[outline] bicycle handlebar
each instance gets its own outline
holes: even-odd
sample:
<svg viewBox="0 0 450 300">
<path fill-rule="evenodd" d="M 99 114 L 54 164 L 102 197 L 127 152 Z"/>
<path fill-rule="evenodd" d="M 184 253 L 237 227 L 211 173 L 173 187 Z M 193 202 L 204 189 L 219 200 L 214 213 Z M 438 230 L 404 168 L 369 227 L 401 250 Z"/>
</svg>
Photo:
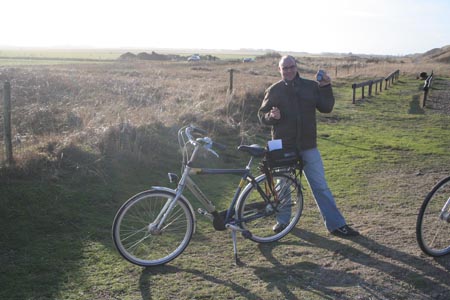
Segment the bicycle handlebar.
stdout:
<svg viewBox="0 0 450 300">
<path fill-rule="evenodd" d="M 203 135 L 206 135 L 207 133 L 208 132 L 200 128 L 196 127 L 192 125 L 191 125 L 187 128 L 191 128 L 193 131 Z"/>
<path fill-rule="evenodd" d="M 226 149 L 226 145 L 221 144 L 213 141 L 212 143 L 212 147 L 215 148 L 216 148 L 220 150 L 224 150 Z"/>
<path fill-rule="evenodd" d="M 197 133 L 202 135 L 206 135 L 207 133 L 208 132 L 200 128 L 199 128 L 192 125 L 186 127 L 185 131 L 186 135 L 188 138 L 190 143 L 194 145 L 197 143 L 201 143 L 205 148 L 213 152 L 214 151 L 210 148 L 216 148 L 220 150 L 225 150 L 226 146 L 220 143 L 215 142 L 210 138 L 206 136 L 204 136 L 200 138 L 194 139 L 192 133 Z"/>
</svg>

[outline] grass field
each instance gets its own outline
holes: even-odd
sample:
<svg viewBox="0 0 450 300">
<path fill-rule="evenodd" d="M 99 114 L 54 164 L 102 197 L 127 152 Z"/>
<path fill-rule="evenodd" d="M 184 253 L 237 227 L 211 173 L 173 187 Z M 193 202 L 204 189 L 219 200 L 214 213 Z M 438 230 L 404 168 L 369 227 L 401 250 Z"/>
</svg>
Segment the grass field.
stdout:
<svg viewBox="0 0 450 300">
<path fill-rule="evenodd" d="M 432 259 L 422 254 L 415 240 L 415 221 L 422 199 L 435 183 L 450 172 L 450 113 L 441 106 L 448 98 L 450 74 L 438 73 L 426 107 L 420 105 L 423 81 L 416 79 L 417 70 L 429 69 L 430 65 L 407 65 L 400 63 L 371 63 L 346 69 L 334 80 L 334 90 L 337 101 L 333 113 L 318 116 L 318 141 L 323 157 L 329 183 L 339 207 L 349 222 L 363 235 L 346 241 L 328 234 L 313 200 L 307 190 L 304 213 L 296 229 L 278 243 L 260 245 L 238 237 L 238 251 L 244 266 L 234 266 L 231 237 L 228 231 L 215 232 L 208 220 L 198 216 L 198 228 L 190 245 L 182 255 L 166 266 L 146 269 L 132 265 L 121 258 L 111 241 L 111 226 L 115 212 L 126 199 L 152 185 L 168 185 L 166 172 L 179 172 L 176 131 L 181 125 L 193 122 L 209 130 L 214 139 L 229 146 L 219 160 L 211 156 L 203 163 L 240 166 L 244 158 L 234 149 L 241 143 L 263 143 L 268 137 L 268 131 L 257 124 L 255 116 L 265 88 L 278 79 L 275 60 L 269 59 L 251 64 L 231 62 L 189 64 L 185 62 L 109 62 L 103 63 L 2 66 L 0 80 L 11 80 L 15 106 L 13 110 L 14 136 L 21 138 L 20 144 L 15 144 L 17 168 L 1 168 L 0 179 L 0 283 L 0 299 L 446 299 L 450 293 L 449 258 Z M 389 73 L 400 68 L 401 76 L 394 85 L 378 94 L 352 104 L 351 84 Z M 199 184 L 219 207 L 226 207 L 237 178 L 215 178 L 199 178 Z M 301 74 L 311 79 L 318 65 L 328 62 L 299 58 Z M 230 67 L 235 69 L 234 93 L 227 93 Z"/>
<path fill-rule="evenodd" d="M 246 57 L 254 58 L 266 54 L 261 50 L 230 50 L 226 51 L 216 50 L 188 49 L 139 49 L 135 48 L 127 49 L 89 49 L 75 48 L 71 49 L 45 48 L 11 48 L 9 49 L 0 49 L 0 65 L 44 64 L 58 64 L 76 61 L 80 62 L 93 61 L 99 62 L 116 60 L 124 53 L 129 52 L 134 54 L 155 52 L 164 55 L 178 55 L 186 58 L 194 54 L 207 55 L 211 55 L 223 60 L 241 60 Z"/>
</svg>

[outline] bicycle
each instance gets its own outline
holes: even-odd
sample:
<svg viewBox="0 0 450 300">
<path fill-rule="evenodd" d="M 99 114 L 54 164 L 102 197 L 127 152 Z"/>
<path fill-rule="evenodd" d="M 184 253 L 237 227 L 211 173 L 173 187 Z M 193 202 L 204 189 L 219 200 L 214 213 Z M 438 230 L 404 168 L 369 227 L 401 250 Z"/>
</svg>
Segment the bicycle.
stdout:
<svg viewBox="0 0 450 300">
<path fill-rule="evenodd" d="M 192 204 L 183 194 L 186 187 L 203 207 L 198 208 L 197 212 L 211 220 L 216 231 L 231 230 L 235 263 L 239 264 L 236 233 L 240 232 L 243 237 L 258 243 L 269 243 L 281 239 L 295 227 L 300 218 L 303 208 L 303 196 L 300 182 L 301 167 L 297 158 L 295 162 L 283 163 L 279 166 L 262 163 L 260 168 L 264 172 L 256 177 L 252 175 L 251 168 L 254 158 L 266 158 L 267 148 L 256 145 L 240 145 L 238 150 L 248 154 L 250 158 L 245 168 L 233 169 L 205 168 L 195 168 L 194 164 L 200 149 L 204 149 L 219 157 L 215 149 L 224 149 L 224 146 L 205 136 L 206 132 L 189 124 L 178 131 L 178 140 L 182 154 L 181 178 L 173 173 L 168 173 L 170 183 L 178 182 L 176 189 L 158 186 L 153 186 L 149 189 L 133 196 L 120 207 L 115 216 L 112 228 L 112 236 L 115 246 L 122 257 L 134 264 L 145 267 L 163 265 L 178 257 L 187 247 L 196 228 L 196 217 Z M 220 175 L 231 174 L 242 176 L 240 180 L 228 209 L 219 212 L 191 177 L 195 175 Z M 278 230 L 274 231 L 273 225 L 277 223 L 277 219 L 285 218 L 286 224 Z"/>
<path fill-rule="evenodd" d="M 435 257 L 443 256 L 450 253 L 450 176 L 439 181 L 427 195 L 422 204 L 417 218 L 416 231 L 416 235 L 418 243 L 422 251 L 428 255 Z"/>
</svg>

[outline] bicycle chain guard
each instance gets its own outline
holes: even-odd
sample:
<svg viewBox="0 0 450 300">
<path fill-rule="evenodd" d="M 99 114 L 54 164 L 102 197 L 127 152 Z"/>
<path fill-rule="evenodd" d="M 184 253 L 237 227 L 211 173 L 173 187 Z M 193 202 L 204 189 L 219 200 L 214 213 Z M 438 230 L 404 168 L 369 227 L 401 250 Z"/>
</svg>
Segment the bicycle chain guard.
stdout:
<svg viewBox="0 0 450 300">
<path fill-rule="evenodd" d="M 216 211 L 212 212 L 213 220 L 213 225 L 214 229 L 218 231 L 222 231 L 226 230 L 224 219 L 226 218 L 226 215 L 227 211 L 225 210 L 226 211 L 218 212 Z"/>
</svg>

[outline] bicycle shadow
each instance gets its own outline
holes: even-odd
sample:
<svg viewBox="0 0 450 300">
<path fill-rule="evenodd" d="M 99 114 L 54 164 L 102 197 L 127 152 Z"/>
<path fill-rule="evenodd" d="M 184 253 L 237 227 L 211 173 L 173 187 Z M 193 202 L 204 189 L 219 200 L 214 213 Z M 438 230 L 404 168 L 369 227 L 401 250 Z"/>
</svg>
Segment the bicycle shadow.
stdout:
<svg viewBox="0 0 450 300">
<path fill-rule="evenodd" d="M 205 273 L 196 269 L 187 269 L 175 267 L 173 266 L 165 265 L 163 266 L 153 267 L 149 268 L 145 268 L 142 272 L 139 279 L 139 288 L 141 292 L 141 296 L 143 300 L 151 300 L 156 295 L 152 295 L 152 291 L 151 280 L 152 276 L 157 275 L 164 275 L 178 273 L 189 273 L 205 280 L 212 283 L 230 288 L 247 299 L 258 299 L 258 296 L 250 291 L 249 289 L 235 283 L 229 280 L 222 280 L 214 276 Z"/>
<path fill-rule="evenodd" d="M 295 285 L 298 288 L 309 291 L 325 299 L 336 299 L 332 296 L 339 296 L 339 299 L 346 300 L 353 299 L 350 297 L 346 297 L 331 289 L 332 286 L 336 286 L 336 282 L 330 279 L 327 283 L 313 279 L 316 283 L 312 283 L 309 279 L 317 276 L 317 269 L 321 269 L 319 265 L 308 262 L 301 262 L 287 267 L 281 264 L 274 268 L 254 268 L 254 273 L 262 280 L 268 283 L 267 289 L 278 289 L 283 295 L 283 299 L 298 299 L 291 290 L 291 285 Z M 253 293 L 247 288 L 229 280 L 223 280 L 196 269 L 187 269 L 170 266 L 161 266 L 159 267 L 145 268 L 142 272 L 139 281 L 139 288 L 141 292 L 141 296 L 143 300 L 150 300 L 157 296 L 152 294 L 151 278 L 156 275 L 164 275 L 180 273 L 189 273 L 211 283 L 227 287 L 233 290 L 245 299 L 260 299 L 259 295 Z M 287 283 L 282 285 L 273 283 L 274 277 L 281 276 L 286 276 L 285 280 L 280 280 Z M 335 274 L 328 278 L 343 277 L 344 271 L 334 271 L 326 270 L 327 273 L 331 272 Z M 347 278 L 348 283 L 353 282 Z"/>
<path fill-rule="evenodd" d="M 299 246 L 289 252 L 288 255 L 300 257 L 312 253 L 307 248 L 320 248 L 333 253 L 334 260 L 346 260 L 375 269 L 395 279 L 396 283 L 405 284 L 414 288 L 421 293 L 428 294 L 433 290 L 443 294 L 450 292 L 450 279 L 447 272 L 432 265 L 426 260 L 386 246 L 364 236 L 355 237 L 351 241 L 364 249 L 357 249 L 352 245 L 307 231 L 296 228 L 290 233 L 299 238 L 299 241 L 282 242 L 258 245 L 260 252 L 271 265 L 263 267 L 250 267 L 243 264 L 243 266 L 252 269 L 254 273 L 261 281 L 265 282 L 269 290 L 277 289 L 282 294 L 284 299 L 297 299 L 298 293 L 294 290 L 301 289 L 324 299 L 334 299 L 351 300 L 353 296 L 344 294 L 342 288 L 358 289 L 376 299 L 383 299 L 387 297 L 397 297 L 401 298 L 406 295 L 399 292 L 395 295 L 380 282 L 373 282 L 357 272 L 351 272 L 357 268 L 352 267 L 344 270 L 333 268 L 331 261 L 325 265 L 309 261 L 302 261 L 292 264 L 283 264 L 277 257 L 276 248 L 282 246 Z M 152 294 L 152 277 L 180 273 L 188 273 L 211 283 L 229 288 L 246 299 L 258 299 L 258 295 L 254 294 L 249 288 L 226 279 L 221 279 L 202 270 L 167 265 L 143 269 L 139 279 L 139 287 L 142 299 L 147 300 L 153 299 L 156 295 Z M 449 258 L 439 258 L 435 260 L 447 270 L 449 270 Z"/>
<path fill-rule="evenodd" d="M 283 299 L 298 299 L 298 295 L 293 292 L 299 288 L 303 291 L 307 291 L 323 299 L 334 299 L 349 300 L 354 297 L 344 295 L 340 292 L 332 288 L 335 287 L 350 287 L 354 285 L 354 282 L 359 282 L 359 284 L 364 290 L 366 285 L 358 275 L 348 274 L 343 271 L 324 268 L 320 265 L 312 262 L 301 262 L 291 265 L 284 265 L 275 260 L 270 260 L 275 264 L 270 267 L 253 267 L 255 275 L 261 280 L 267 283 L 267 289 L 271 290 L 278 289 L 283 295 Z M 335 280 L 339 278 L 344 280 Z M 275 277 L 279 279 L 274 280 Z"/>
<path fill-rule="evenodd" d="M 449 272 L 450 272 L 450 254 L 442 257 L 440 257 L 434 258 L 434 260 Z"/>
<path fill-rule="evenodd" d="M 296 228 L 291 233 L 300 238 L 302 246 L 320 248 L 333 252 L 337 259 L 345 259 L 353 262 L 379 271 L 384 273 L 388 276 L 394 277 L 399 282 L 403 282 L 425 293 L 432 291 L 436 291 L 438 285 L 442 293 L 450 293 L 450 279 L 447 272 L 428 263 L 427 261 L 401 251 L 387 247 L 365 236 L 353 237 L 352 242 L 356 243 L 368 250 L 367 252 L 355 248 L 351 246 L 335 240 L 327 238 L 311 232 Z M 380 292 L 384 288 L 368 282 L 361 277 L 347 272 L 327 269 L 327 272 L 321 272 L 321 266 L 317 266 L 316 273 L 310 274 L 312 282 L 321 281 L 321 285 L 306 286 L 302 288 L 312 288 L 319 292 L 329 292 L 326 288 L 322 286 L 323 280 L 326 283 L 332 279 L 341 278 L 341 287 L 357 285 L 372 294 L 376 293 L 380 296 Z M 286 268 L 274 257 L 273 251 L 277 244 L 262 244 L 259 247 L 263 255 L 277 268 Z M 448 271 L 450 262 L 447 258 L 440 258 L 436 260 Z M 306 266 L 303 263 L 292 266 L 288 266 L 287 270 L 295 272 L 295 268 Z M 270 270 L 258 270 L 263 280 L 265 277 L 264 273 Z M 286 291 L 285 297 L 290 297 L 289 292 Z M 277 288 L 286 290 L 285 285 Z M 392 263 L 388 261 L 396 261 L 397 263 Z M 278 244 L 284 244 L 283 242 L 279 242 Z M 338 295 L 343 300 L 342 295 Z M 381 296 L 390 296 L 386 294 Z M 380 258 L 375 257 L 377 254 Z M 316 277 L 320 274 L 320 278 Z"/>
</svg>

